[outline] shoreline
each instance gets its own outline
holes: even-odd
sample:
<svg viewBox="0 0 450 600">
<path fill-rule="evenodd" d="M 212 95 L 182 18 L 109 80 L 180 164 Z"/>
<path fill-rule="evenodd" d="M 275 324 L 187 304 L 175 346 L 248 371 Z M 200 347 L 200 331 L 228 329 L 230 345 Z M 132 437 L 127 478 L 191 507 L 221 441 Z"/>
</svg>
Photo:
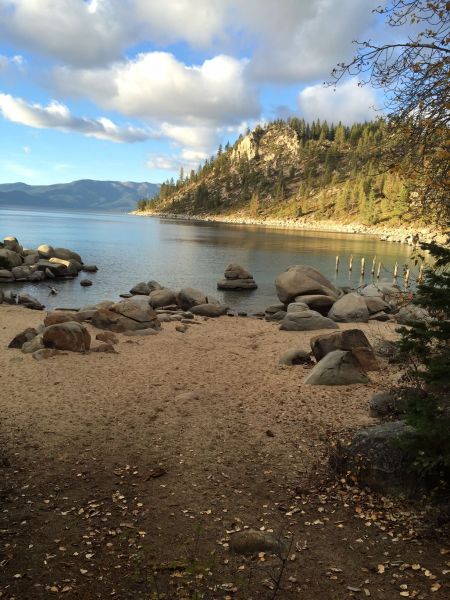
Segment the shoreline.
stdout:
<svg viewBox="0 0 450 600">
<path fill-rule="evenodd" d="M 416 228 L 408 227 L 385 227 L 369 226 L 357 223 L 353 224 L 345 224 L 332 221 L 308 221 L 300 219 L 259 219 L 241 215 L 230 216 L 220 215 L 198 215 L 163 213 L 136 210 L 131 212 L 131 215 L 183 221 L 191 221 L 221 223 L 225 224 L 258 226 L 276 229 L 286 229 L 304 231 L 318 231 L 332 233 L 344 233 L 374 236 L 383 241 L 395 243 L 400 243 L 415 246 L 416 235 L 421 242 L 430 242 L 434 240 L 445 245 L 447 236 L 443 233 L 423 227 Z"/>
</svg>

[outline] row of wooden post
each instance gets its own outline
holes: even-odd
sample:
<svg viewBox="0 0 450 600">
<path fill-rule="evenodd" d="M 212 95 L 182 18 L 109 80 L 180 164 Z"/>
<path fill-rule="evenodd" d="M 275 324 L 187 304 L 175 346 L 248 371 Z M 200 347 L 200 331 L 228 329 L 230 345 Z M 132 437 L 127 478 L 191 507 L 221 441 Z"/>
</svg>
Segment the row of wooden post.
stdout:
<svg viewBox="0 0 450 600">
<path fill-rule="evenodd" d="M 376 278 L 379 279 L 382 267 L 382 263 L 378 261 L 378 267 L 377 264 L 376 257 L 375 255 L 372 262 L 371 273 L 374 277 L 376 271 Z M 407 288 L 409 284 L 410 275 L 410 271 L 409 267 L 406 267 L 403 274 L 404 281 Z M 420 283 L 423 278 L 423 271 L 425 265 L 421 264 L 417 278 L 417 282 Z M 365 258 L 363 256 L 361 260 L 360 273 L 363 277 L 365 273 Z M 395 280 L 398 278 L 398 262 L 395 263 L 393 274 Z M 353 270 L 353 254 L 349 260 L 349 271 L 352 272 Z M 336 259 L 336 274 L 339 270 L 340 258 L 337 254 Z"/>
</svg>

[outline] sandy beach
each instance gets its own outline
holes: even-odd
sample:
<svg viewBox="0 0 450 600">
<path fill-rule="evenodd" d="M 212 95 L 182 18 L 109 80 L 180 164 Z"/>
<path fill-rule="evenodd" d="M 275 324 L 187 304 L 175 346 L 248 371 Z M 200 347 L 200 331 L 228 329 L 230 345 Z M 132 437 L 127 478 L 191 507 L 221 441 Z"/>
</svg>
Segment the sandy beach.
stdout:
<svg viewBox="0 0 450 600">
<path fill-rule="evenodd" d="M 63 592 L 70 598 L 192 598 L 192 585 L 215 588 L 207 598 L 272 598 L 273 591 L 265 569 L 269 567 L 279 574 L 279 565 L 233 557 L 227 548 L 232 533 L 246 527 L 276 532 L 290 540 L 292 554 L 279 598 L 345 598 L 353 595 L 348 586 L 360 589 L 362 579 L 373 598 L 397 598 L 403 578 L 414 575 L 419 598 L 428 598 L 429 581 L 411 570 L 396 577 L 371 574 L 374 564 L 397 561 L 446 565 L 438 543 L 418 535 L 420 517 L 385 500 L 374 517 L 372 496 L 327 479 L 327 457 L 333 440 L 347 437 L 353 429 L 376 422 L 368 414 L 368 398 L 374 391 L 384 389 L 398 376 L 395 366 L 385 364 L 379 372 L 370 374 L 371 384 L 334 387 L 302 385 L 309 367 L 278 365 L 279 355 L 293 347 L 309 350 L 310 332 L 280 332 L 277 324 L 250 318 L 197 319 L 184 334 L 175 330 L 176 323 L 164 323 L 160 334 L 142 338 L 118 335 L 117 354 L 69 353 L 40 362 L 6 345 L 23 327 L 41 324 L 45 313 L 7 305 L 0 305 L 0 436 L 2 451 L 2 537 L 0 598 L 35 599 Z M 396 336 L 392 323 L 359 324 L 373 343 L 377 338 L 392 339 Z M 195 556 L 198 573 L 186 568 Z M 93 341 L 98 331 L 89 326 Z M 444 598 L 438 590 L 432 597 Z"/>
</svg>

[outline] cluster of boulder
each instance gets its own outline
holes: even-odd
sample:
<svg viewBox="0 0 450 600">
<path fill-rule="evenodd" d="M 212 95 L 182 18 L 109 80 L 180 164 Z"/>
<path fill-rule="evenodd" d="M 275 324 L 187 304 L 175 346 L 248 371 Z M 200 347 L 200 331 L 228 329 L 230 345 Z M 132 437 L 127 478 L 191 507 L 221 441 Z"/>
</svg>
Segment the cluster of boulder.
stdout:
<svg viewBox="0 0 450 600">
<path fill-rule="evenodd" d="M 15 237 L 10 236 L 4 238 L 0 245 L 0 283 L 25 282 L 36 282 L 58 278 L 67 279 L 74 279 L 81 271 L 96 272 L 98 268 L 94 265 L 86 265 L 79 254 L 66 248 L 54 248 L 46 244 L 41 245 L 36 249 L 27 249 L 22 246 Z M 87 280 L 81 280 L 81 285 L 87 285 Z"/>
<path fill-rule="evenodd" d="M 317 362 L 303 382 L 308 385 L 347 385 L 359 383 L 369 383 L 368 372 L 378 370 L 379 365 L 372 347 L 364 332 L 358 329 L 348 329 L 329 333 L 325 333 L 314 336 L 310 339 L 311 353 L 298 349 L 290 349 L 280 357 L 280 364 L 287 365 L 306 363 L 312 363 L 311 355 Z"/>
<path fill-rule="evenodd" d="M 141 282 L 132 287 L 129 292 L 120 296 L 127 298 L 135 298 L 141 296 L 146 297 L 151 307 L 156 310 L 173 317 L 180 316 L 183 312 L 188 311 L 194 315 L 208 317 L 218 317 L 227 313 L 228 307 L 223 305 L 214 296 L 209 296 L 203 292 L 195 288 L 187 287 L 177 291 L 171 289 L 164 286 L 153 280 L 148 282 Z"/>
<path fill-rule="evenodd" d="M 266 308 L 265 315 L 268 320 L 280 321 L 280 329 L 292 331 L 305 331 L 321 329 L 338 329 L 337 323 L 344 323 L 378 321 L 394 321 L 405 323 L 413 318 L 425 318 L 425 310 L 409 306 L 398 308 L 404 297 L 398 285 L 384 281 L 374 284 L 369 284 L 357 291 L 346 288 L 338 288 L 317 270 L 312 267 L 300 265 L 290 267 L 276 278 L 275 284 L 280 304 L 275 304 Z"/>
<path fill-rule="evenodd" d="M 10 291 L 3 292 L 0 288 L 0 304 L 4 303 L 7 304 L 15 304 L 24 306 L 24 307 L 36 310 L 43 310 L 44 306 L 36 298 L 32 296 L 27 294 L 17 293 Z"/>
<path fill-rule="evenodd" d="M 217 283 L 217 288 L 221 290 L 252 290 L 257 289 L 257 285 L 251 273 L 241 266 L 237 264 L 229 264 L 224 272 L 224 279 L 219 280 Z"/>
</svg>

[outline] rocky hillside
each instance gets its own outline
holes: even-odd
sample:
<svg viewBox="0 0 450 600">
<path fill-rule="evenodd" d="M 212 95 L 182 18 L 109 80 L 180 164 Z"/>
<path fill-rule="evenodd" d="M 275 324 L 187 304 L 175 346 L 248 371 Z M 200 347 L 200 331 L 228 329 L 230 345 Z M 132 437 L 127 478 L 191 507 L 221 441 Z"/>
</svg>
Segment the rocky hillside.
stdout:
<svg viewBox="0 0 450 600">
<path fill-rule="evenodd" d="M 79 180 L 70 183 L 49 185 L 28 185 L 21 182 L 4 184 L 0 184 L 0 208 L 48 210 L 76 210 L 106 212 L 128 211 L 133 208 L 138 200 L 145 197 L 151 198 L 159 192 L 159 185 L 151 183 L 85 180 Z"/>
<path fill-rule="evenodd" d="M 276 121 L 240 137 L 233 146 L 219 147 L 217 154 L 186 176 L 182 172 L 178 181 L 168 181 L 161 185 L 160 193 L 153 201 L 139 203 L 138 210 L 146 212 L 202 216 L 215 215 L 230 216 L 237 215 L 262 219 L 278 219 L 331 220 L 343 223 L 381 224 L 390 225 L 408 222 L 408 209 L 415 193 L 404 184 L 396 173 L 387 172 L 381 167 L 380 150 L 386 139 L 383 122 L 356 124 L 350 127 L 336 126 L 318 122 L 308 124 L 294 117 L 288 121 Z"/>
</svg>

